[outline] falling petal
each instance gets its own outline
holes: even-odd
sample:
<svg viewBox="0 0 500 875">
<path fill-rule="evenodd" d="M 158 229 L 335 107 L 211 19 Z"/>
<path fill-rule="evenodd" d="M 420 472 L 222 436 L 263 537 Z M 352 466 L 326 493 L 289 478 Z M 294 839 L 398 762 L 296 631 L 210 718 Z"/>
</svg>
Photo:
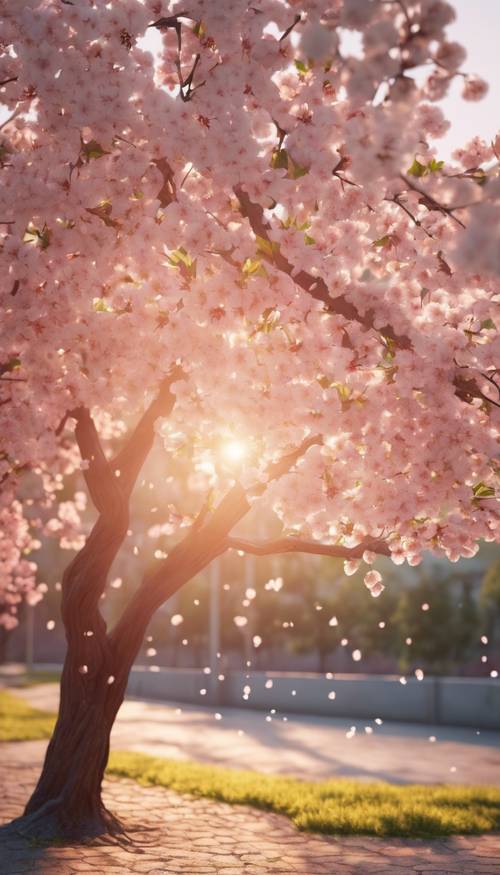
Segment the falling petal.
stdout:
<svg viewBox="0 0 500 875">
<path fill-rule="evenodd" d="M 171 621 L 171 625 L 176 626 L 182 624 L 184 617 L 180 614 L 174 614 L 171 618 L 170 623 Z"/>
</svg>

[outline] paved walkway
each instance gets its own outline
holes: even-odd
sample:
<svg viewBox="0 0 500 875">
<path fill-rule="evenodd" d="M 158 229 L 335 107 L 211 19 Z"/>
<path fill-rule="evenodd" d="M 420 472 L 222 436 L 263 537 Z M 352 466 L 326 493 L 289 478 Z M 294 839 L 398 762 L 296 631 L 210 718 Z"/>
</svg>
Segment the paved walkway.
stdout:
<svg viewBox="0 0 500 875">
<path fill-rule="evenodd" d="M 419 783 L 500 784 L 500 732 L 483 731 L 479 734 L 473 729 L 387 722 L 380 726 L 373 721 L 296 715 L 291 713 L 284 722 L 282 715 L 232 708 L 213 708 L 127 700 L 120 710 L 112 735 L 112 748 L 140 751 L 168 758 L 189 759 L 236 768 L 245 767 L 268 773 L 283 773 L 314 779 L 341 776 L 365 780 L 380 780 L 395 783 Z M 57 710 L 58 688 L 54 683 L 12 691 L 37 707 Z M 353 724 L 358 728 L 354 736 L 349 730 Z"/>
<path fill-rule="evenodd" d="M 323 837 L 299 832 L 283 817 L 247 808 L 180 796 L 161 788 L 144 788 L 130 781 L 108 780 L 105 785 L 105 799 L 108 807 L 129 824 L 137 826 L 134 850 L 94 845 L 57 847 L 46 849 L 29 845 L 25 840 L 0 834 L 0 875 L 66 875 L 88 871 L 97 875 L 142 873 L 152 875 L 373 875 L 425 875 L 497 875 L 500 855 L 500 835 L 434 841 Z M 43 742 L 0 744 L 0 820 L 7 821 L 19 814 L 36 780 L 45 747 Z"/>
</svg>

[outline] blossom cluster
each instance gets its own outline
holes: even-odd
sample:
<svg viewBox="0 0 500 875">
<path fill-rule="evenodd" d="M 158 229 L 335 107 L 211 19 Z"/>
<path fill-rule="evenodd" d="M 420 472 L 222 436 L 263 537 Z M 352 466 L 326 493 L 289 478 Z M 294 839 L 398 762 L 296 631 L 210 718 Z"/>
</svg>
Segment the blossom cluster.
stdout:
<svg viewBox="0 0 500 875">
<path fill-rule="evenodd" d="M 45 590 L 44 584 L 36 584 L 36 564 L 27 558 L 30 552 L 40 546 L 40 542 L 33 538 L 28 522 L 23 515 L 23 509 L 20 501 L 14 501 L 11 506 L 0 509 L 0 625 L 9 630 L 18 624 L 18 609 L 23 600 L 32 606 L 40 601 Z"/>
<path fill-rule="evenodd" d="M 500 182 L 496 175 L 498 149 L 476 137 L 444 165 L 436 146 L 448 125 L 437 103 L 461 69 L 465 51 L 445 36 L 455 12 L 444 0 L 405 0 L 404 4 L 358 0 L 193 0 L 187 13 L 181 0 L 138 0 L 61 3 L 54 0 L 23 0 L 6 8 L 1 32 L 0 97 L 5 116 L 0 143 L 0 263 L 2 282 L 0 389 L 1 481 L 14 490 L 27 468 L 38 473 L 53 501 L 61 479 L 78 465 L 70 430 L 57 429 L 69 410 L 83 404 L 93 410 L 113 436 L 142 411 L 173 364 L 180 361 L 185 378 L 175 384 L 175 412 L 157 427 L 167 452 L 189 446 L 195 482 L 219 491 L 236 472 L 246 485 L 264 479 L 268 463 L 314 433 L 322 436 L 289 474 L 272 483 L 265 495 L 289 531 L 353 547 L 366 536 L 386 536 L 395 562 L 417 563 L 426 548 L 454 559 L 475 554 L 478 539 L 498 540 L 498 340 Z M 221 442 L 242 438 L 248 450 L 238 469 L 217 461 Z M 64 503 L 49 526 L 74 546 L 75 511 Z M 481 98 L 485 85 L 468 73 L 463 81 L 465 99 Z M 10 580 L 28 578 L 11 564 L 22 550 L 7 545 Z M 412 72 L 427 65 L 429 73 L 423 83 Z M 12 526 L 21 525 L 20 509 L 12 510 Z"/>
</svg>

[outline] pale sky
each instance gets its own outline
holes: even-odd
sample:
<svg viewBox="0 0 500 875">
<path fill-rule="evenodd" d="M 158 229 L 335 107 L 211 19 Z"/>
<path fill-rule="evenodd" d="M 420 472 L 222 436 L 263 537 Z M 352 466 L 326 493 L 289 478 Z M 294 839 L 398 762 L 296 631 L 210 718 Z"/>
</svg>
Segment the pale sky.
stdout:
<svg viewBox="0 0 500 875">
<path fill-rule="evenodd" d="M 446 137 L 436 142 L 438 147 L 439 156 L 446 159 L 456 147 L 468 141 L 475 135 L 482 136 L 488 143 L 500 130 L 500 0 L 449 0 L 456 10 L 458 19 L 448 28 L 449 39 L 461 43 L 467 50 L 468 56 L 463 66 L 464 71 L 478 74 L 489 83 L 490 90 L 484 99 L 478 102 L 466 102 L 460 99 L 460 81 L 454 81 L 448 96 L 440 105 L 452 126 Z"/>
<path fill-rule="evenodd" d="M 485 98 L 478 102 L 465 102 L 460 98 L 461 82 L 459 76 L 452 84 L 449 95 L 440 104 L 447 118 L 451 123 L 451 129 L 444 138 L 436 142 L 439 158 L 448 159 L 454 149 L 470 140 L 475 135 L 479 135 L 489 142 L 500 132 L 500 0 L 448 0 L 457 10 L 457 19 L 448 29 L 448 39 L 458 41 L 467 49 L 468 56 L 463 66 L 464 71 L 478 74 L 489 83 L 490 89 Z M 150 30 L 142 42 L 150 49 L 155 43 L 159 41 L 159 34 Z M 0 122 L 4 120 L 8 114 L 4 107 L 0 107 Z"/>
<path fill-rule="evenodd" d="M 475 135 L 479 135 L 489 142 L 500 132 L 500 0 L 447 0 L 457 11 L 457 19 L 447 30 L 449 40 L 458 42 L 466 48 L 468 56 L 463 66 L 464 72 L 475 73 L 489 82 L 490 90 L 483 100 L 477 102 L 463 101 L 460 96 L 462 81 L 460 76 L 453 82 L 448 95 L 439 105 L 452 126 L 445 137 L 435 142 L 440 159 L 449 159 L 454 149 L 466 143 Z M 146 33 L 142 45 L 151 50 L 160 46 L 159 34 L 151 30 Z"/>
</svg>

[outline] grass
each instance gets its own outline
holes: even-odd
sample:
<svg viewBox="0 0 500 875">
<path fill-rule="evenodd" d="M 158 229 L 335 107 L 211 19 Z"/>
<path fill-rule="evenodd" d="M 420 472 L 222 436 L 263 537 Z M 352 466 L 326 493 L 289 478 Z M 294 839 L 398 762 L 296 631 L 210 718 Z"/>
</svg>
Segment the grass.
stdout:
<svg viewBox="0 0 500 875">
<path fill-rule="evenodd" d="M 107 774 L 134 779 L 143 784 L 163 786 L 178 792 L 218 800 L 232 804 L 243 804 L 285 815 L 300 829 L 328 834 L 423 837 L 486 832 L 500 829 L 500 788 L 492 787 L 435 786 L 419 785 L 396 786 L 384 783 L 369 783 L 340 779 L 317 782 L 302 781 L 289 777 L 273 776 L 189 762 L 179 762 L 131 752 L 118 752 L 111 755 Z"/>
<path fill-rule="evenodd" d="M 50 738 L 55 721 L 55 716 L 51 713 L 34 708 L 17 697 L 5 691 L 0 691 L 0 741 L 23 741 Z"/>
<path fill-rule="evenodd" d="M 369 783 L 340 779 L 315 782 L 188 762 L 170 760 L 133 752 L 116 752 L 111 755 L 107 775 L 132 779 L 142 784 L 161 786 L 180 793 L 222 801 L 231 804 L 243 804 L 287 816 L 299 829 L 328 834 L 423 837 L 478 833 L 500 830 L 500 787 L 480 787 L 412 785 L 396 786 L 384 783 Z M 12 694 L 0 689 L 0 741 L 18 741 L 50 738 L 55 718 L 53 714 L 33 708 Z"/>
</svg>

